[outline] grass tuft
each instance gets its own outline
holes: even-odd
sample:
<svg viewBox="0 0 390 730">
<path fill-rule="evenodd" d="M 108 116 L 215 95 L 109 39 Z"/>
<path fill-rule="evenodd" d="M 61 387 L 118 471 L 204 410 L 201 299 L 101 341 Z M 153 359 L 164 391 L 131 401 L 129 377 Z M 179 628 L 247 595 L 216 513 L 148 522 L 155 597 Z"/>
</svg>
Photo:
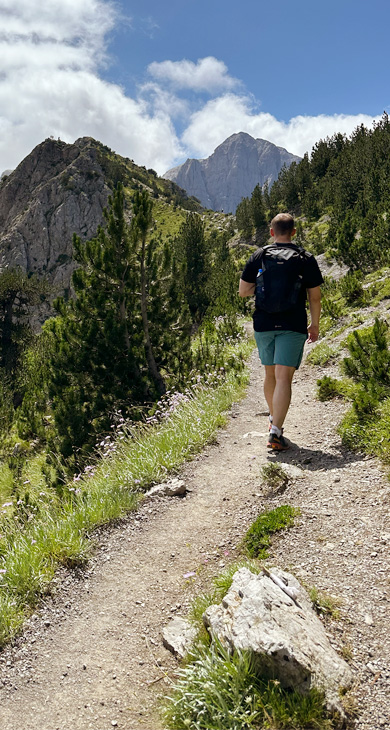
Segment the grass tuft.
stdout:
<svg viewBox="0 0 390 730">
<path fill-rule="evenodd" d="M 323 367 L 329 364 L 336 359 L 339 349 L 331 346 L 325 341 L 322 341 L 315 345 L 315 346 L 307 356 L 306 361 L 312 365 L 317 366 Z"/>
<path fill-rule="evenodd" d="M 324 707 L 324 696 L 314 689 L 306 696 L 283 690 L 277 680 L 267 680 L 263 678 L 261 660 L 248 651 L 230 653 L 220 645 L 214 645 L 209 649 L 199 649 L 198 654 L 192 662 L 178 672 L 178 679 L 175 684 L 171 695 L 165 698 L 164 716 L 165 724 L 173 730 L 246 730 L 264 728 L 271 728 L 275 730 L 298 730 L 311 729 L 324 730 L 332 727 Z"/>
<path fill-rule="evenodd" d="M 288 505 L 282 505 L 270 511 L 266 511 L 259 516 L 249 529 L 244 538 L 244 544 L 248 553 L 252 557 L 256 557 L 262 559 L 269 557 L 268 552 L 270 545 L 270 536 L 280 530 L 288 528 L 294 524 L 294 517 L 299 514 L 299 510 Z"/>
<path fill-rule="evenodd" d="M 314 610 L 320 615 L 330 617 L 337 620 L 340 616 L 339 606 L 340 608 L 340 601 L 336 598 L 318 590 L 318 589 L 314 587 L 309 590 L 309 595 Z"/>
<path fill-rule="evenodd" d="M 261 472 L 263 481 L 268 488 L 273 491 L 283 491 L 287 488 L 290 478 L 286 471 L 282 468 L 280 464 L 274 463 L 270 463 L 261 467 Z"/>
</svg>

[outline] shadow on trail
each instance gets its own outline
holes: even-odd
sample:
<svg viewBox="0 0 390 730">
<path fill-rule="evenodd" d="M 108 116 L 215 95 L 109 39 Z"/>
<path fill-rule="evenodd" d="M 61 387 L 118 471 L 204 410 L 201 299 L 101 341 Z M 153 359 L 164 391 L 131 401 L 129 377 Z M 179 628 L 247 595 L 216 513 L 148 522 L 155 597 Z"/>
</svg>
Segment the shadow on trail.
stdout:
<svg viewBox="0 0 390 730">
<path fill-rule="evenodd" d="M 290 445 L 290 449 L 282 452 L 270 451 L 267 455 L 267 460 L 272 461 L 283 460 L 283 462 L 301 467 L 305 470 L 312 471 L 324 471 L 332 469 L 341 469 L 345 468 L 352 463 L 360 462 L 368 457 L 364 454 L 351 452 L 342 446 L 338 447 L 339 453 L 334 454 L 318 449 L 303 448 L 288 439 Z"/>
</svg>

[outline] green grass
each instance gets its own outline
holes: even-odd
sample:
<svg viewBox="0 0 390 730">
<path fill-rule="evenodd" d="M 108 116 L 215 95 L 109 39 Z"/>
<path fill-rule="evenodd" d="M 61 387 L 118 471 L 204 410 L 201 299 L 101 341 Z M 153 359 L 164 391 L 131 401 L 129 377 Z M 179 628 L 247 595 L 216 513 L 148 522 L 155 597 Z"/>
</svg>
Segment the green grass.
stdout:
<svg viewBox="0 0 390 730">
<path fill-rule="evenodd" d="M 352 399 L 357 386 L 349 378 L 337 379 L 329 376 L 325 376 L 317 380 L 317 398 L 321 401 L 326 401 L 335 398 L 339 398 Z"/>
<path fill-rule="evenodd" d="M 187 211 L 184 211 L 180 208 L 173 209 L 175 208 L 170 204 L 160 199 L 158 200 L 153 200 L 153 219 L 156 221 L 159 233 L 163 239 L 176 236 L 186 219 Z"/>
<path fill-rule="evenodd" d="M 50 583 L 59 565 L 76 566 L 88 560 L 92 547 L 89 536 L 96 527 L 122 517 L 136 508 L 142 493 L 150 483 L 160 481 L 199 451 L 212 439 L 217 429 L 225 423 L 229 407 L 244 394 L 248 376 L 246 370 L 239 373 L 233 370 L 219 381 L 215 377 L 212 385 L 202 384 L 180 398 L 174 411 L 157 423 L 140 427 L 136 430 L 123 428 L 117 439 L 85 472 L 63 487 L 61 501 L 54 496 L 50 501 L 44 492 L 36 497 L 41 503 L 23 497 L 4 509 L 0 526 L 0 645 L 4 644 L 19 628 L 23 619 L 46 592 L 50 590 Z M 30 484 L 26 486 L 34 496 L 40 484 L 39 463 L 30 465 Z M 249 355 L 254 345 L 247 341 L 239 344 L 236 348 L 243 357 Z"/>
<path fill-rule="evenodd" d="M 10 469 L 7 464 L 0 462 L 0 502 L 8 501 L 8 500 L 12 494 L 13 482 L 13 475 Z"/>
<path fill-rule="evenodd" d="M 386 464 L 390 464 L 390 398 L 384 398 L 377 406 L 373 414 L 369 415 L 365 418 L 360 417 L 353 408 L 347 412 L 338 428 L 339 433 L 345 446 L 353 451 L 362 452 L 369 454 L 376 455 Z"/>
<path fill-rule="evenodd" d="M 369 291 L 370 299 L 370 303 L 372 306 L 376 306 L 382 301 L 390 298 L 390 281 L 389 277 L 390 271 L 389 269 L 382 269 L 375 273 L 375 275 L 372 274 L 366 278 L 366 282 L 371 284 Z"/>
<path fill-rule="evenodd" d="M 295 516 L 299 514 L 299 510 L 288 505 L 282 505 L 270 511 L 266 511 L 259 516 L 249 529 L 244 538 L 244 545 L 249 556 L 264 559 L 268 557 L 268 550 L 270 546 L 270 536 L 293 525 Z"/>
<path fill-rule="evenodd" d="M 306 359 L 309 364 L 313 365 L 323 367 L 329 364 L 336 359 L 339 349 L 338 347 L 333 347 L 324 341 L 320 341 L 311 351 L 308 355 Z"/>
<path fill-rule="evenodd" d="M 220 645 L 214 645 L 210 648 L 199 649 L 197 654 L 190 663 L 179 671 L 171 695 L 165 698 L 164 717 L 166 726 L 174 730 L 245 730 L 267 728 L 274 730 L 298 730 L 311 729 L 323 730 L 333 727 L 324 709 L 324 695 L 313 689 L 306 697 L 295 692 L 283 690 L 278 681 L 266 679 L 261 659 L 246 651 L 230 653 Z"/>
<path fill-rule="evenodd" d="M 261 471 L 262 479 L 265 485 L 270 489 L 274 491 L 280 490 L 284 488 L 288 485 L 290 478 L 286 472 L 279 464 L 275 463 L 270 463 L 261 467 Z"/>
<path fill-rule="evenodd" d="M 319 615 L 328 616 L 337 619 L 340 617 L 340 613 L 339 609 L 341 601 L 321 591 L 314 587 L 309 590 L 309 595 L 313 608 Z"/>
</svg>

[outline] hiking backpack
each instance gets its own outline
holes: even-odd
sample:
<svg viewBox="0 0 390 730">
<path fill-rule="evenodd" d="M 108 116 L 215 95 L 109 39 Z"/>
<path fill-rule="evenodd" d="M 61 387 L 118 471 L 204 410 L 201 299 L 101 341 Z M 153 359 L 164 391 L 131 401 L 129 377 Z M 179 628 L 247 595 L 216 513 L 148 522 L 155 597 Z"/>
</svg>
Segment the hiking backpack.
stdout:
<svg viewBox="0 0 390 730">
<path fill-rule="evenodd" d="M 256 280 L 255 296 L 256 308 L 271 313 L 283 312 L 292 308 L 297 304 L 302 287 L 303 273 L 305 258 L 305 250 L 301 247 L 294 244 L 287 245 L 277 244 L 271 244 L 264 247 L 259 262 L 259 268 Z"/>
</svg>

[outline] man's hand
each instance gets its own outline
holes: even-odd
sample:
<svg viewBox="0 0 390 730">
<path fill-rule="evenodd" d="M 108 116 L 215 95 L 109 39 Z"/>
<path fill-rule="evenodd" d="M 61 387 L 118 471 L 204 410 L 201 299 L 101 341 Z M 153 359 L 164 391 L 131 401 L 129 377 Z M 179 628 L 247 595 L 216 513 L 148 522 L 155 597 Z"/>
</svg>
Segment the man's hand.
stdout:
<svg viewBox="0 0 390 730">
<path fill-rule="evenodd" d="M 319 336 L 319 327 L 311 324 L 308 327 L 308 332 L 309 336 L 307 342 L 308 344 L 313 343 L 317 341 Z"/>
</svg>

